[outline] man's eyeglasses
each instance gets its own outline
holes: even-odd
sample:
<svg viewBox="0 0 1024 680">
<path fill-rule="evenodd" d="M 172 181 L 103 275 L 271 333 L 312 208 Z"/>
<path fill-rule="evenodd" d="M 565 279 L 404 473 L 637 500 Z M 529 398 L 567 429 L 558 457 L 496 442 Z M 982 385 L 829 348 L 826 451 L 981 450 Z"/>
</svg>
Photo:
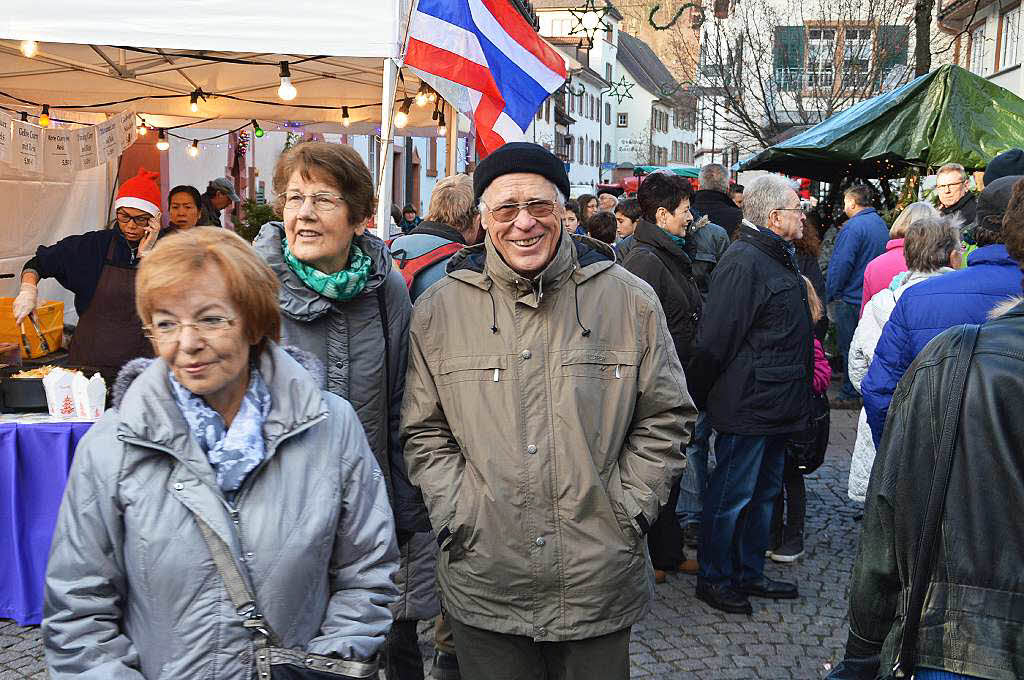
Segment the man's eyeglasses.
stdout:
<svg viewBox="0 0 1024 680">
<path fill-rule="evenodd" d="M 554 211 L 555 206 L 554 202 L 545 200 L 535 200 L 522 203 L 513 203 L 503 204 L 493 208 L 489 208 L 489 212 L 494 219 L 499 222 L 511 222 L 517 218 L 521 210 L 525 209 L 529 215 L 535 218 L 542 218 L 551 215 Z"/>
<path fill-rule="evenodd" d="M 122 224 L 126 224 L 129 222 L 134 222 L 136 226 L 147 227 L 151 219 L 151 216 L 147 214 L 133 216 L 121 211 L 117 211 L 115 214 L 117 221 Z"/>
<path fill-rule="evenodd" d="M 937 185 L 936 189 L 940 190 L 945 189 L 954 189 L 963 186 L 965 183 L 965 181 L 960 181 L 952 183 Z"/>
<path fill-rule="evenodd" d="M 194 322 L 182 322 L 175 320 L 162 320 L 144 327 L 147 332 L 146 336 L 154 340 L 159 344 L 172 343 L 178 341 L 183 327 L 192 327 L 199 336 L 205 338 L 222 332 L 233 326 L 235 318 L 211 315 L 202 317 Z"/>
<path fill-rule="evenodd" d="M 336 209 L 345 199 L 339 195 L 333 194 L 326 192 L 321 192 L 309 195 L 305 195 L 297 192 L 288 192 L 283 195 L 284 209 L 291 211 L 299 211 L 305 203 L 307 199 L 313 200 L 313 207 L 316 212 L 323 213 L 330 212 Z"/>
<path fill-rule="evenodd" d="M 790 208 L 786 207 L 777 207 L 779 208 L 775 208 L 772 210 L 783 211 L 798 211 L 803 212 L 805 208 L 801 207 Z"/>
</svg>

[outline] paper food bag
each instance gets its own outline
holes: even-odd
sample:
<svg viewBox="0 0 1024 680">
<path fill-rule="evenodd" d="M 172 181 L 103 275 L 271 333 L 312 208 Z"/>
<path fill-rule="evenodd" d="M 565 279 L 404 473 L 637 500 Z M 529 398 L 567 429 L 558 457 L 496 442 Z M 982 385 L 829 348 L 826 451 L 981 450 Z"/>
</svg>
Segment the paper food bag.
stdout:
<svg viewBox="0 0 1024 680">
<path fill-rule="evenodd" d="M 73 384 L 75 373 L 61 368 L 56 368 L 43 378 L 43 384 L 49 412 L 52 417 L 64 419 L 73 419 L 77 417 L 73 393 Z"/>
<path fill-rule="evenodd" d="M 77 417 L 86 420 L 97 420 L 102 414 L 105 408 L 106 390 L 106 384 L 101 375 L 97 373 L 87 379 L 83 373 L 76 371 L 72 382 L 72 394 Z"/>
</svg>

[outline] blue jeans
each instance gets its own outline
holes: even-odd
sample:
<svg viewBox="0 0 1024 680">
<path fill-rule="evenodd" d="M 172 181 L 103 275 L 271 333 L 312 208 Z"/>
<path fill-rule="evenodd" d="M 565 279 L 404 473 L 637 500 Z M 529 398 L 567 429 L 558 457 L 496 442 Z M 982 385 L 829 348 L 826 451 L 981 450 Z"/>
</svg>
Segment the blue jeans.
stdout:
<svg viewBox="0 0 1024 680">
<path fill-rule="evenodd" d="M 675 509 L 676 516 L 680 527 L 684 529 L 687 525 L 701 522 L 702 506 L 702 499 L 707 483 L 707 474 L 710 440 L 712 429 L 710 421 L 705 412 L 700 412 L 695 423 L 693 437 L 686 450 L 687 466 L 681 477 L 679 497 Z"/>
<path fill-rule="evenodd" d="M 719 433 L 716 440 L 716 464 L 704 497 L 704 509 L 698 553 L 700 568 L 699 579 L 709 584 L 738 586 L 763 577 L 764 555 L 770 541 L 770 528 L 775 497 L 781 492 L 785 458 L 785 445 L 789 435 L 748 435 Z"/>
<path fill-rule="evenodd" d="M 837 349 L 841 356 L 844 369 L 844 379 L 839 394 L 839 399 L 854 399 L 860 396 L 850 380 L 848 363 L 849 351 L 853 336 L 859 321 L 859 305 L 849 303 L 842 301 L 837 301 L 835 308 L 836 316 L 835 321 L 837 329 Z"/>
</svg>

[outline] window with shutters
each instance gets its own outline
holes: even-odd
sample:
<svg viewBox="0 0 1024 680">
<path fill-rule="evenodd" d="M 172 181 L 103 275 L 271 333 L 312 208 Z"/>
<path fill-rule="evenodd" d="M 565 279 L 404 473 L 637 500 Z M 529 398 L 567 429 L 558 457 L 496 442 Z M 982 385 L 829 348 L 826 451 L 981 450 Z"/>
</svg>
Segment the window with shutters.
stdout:
<svg viewBox="0 0 1024 680">
<path fill-rule="evenodd" d="M 604 148 L 604 163 L 611 163 L 611 147 L 609 143 L 605 143 Z"/>
<path fill-rule="evenodd" d="M 605 78 L 608 82 L 612 82 L 612 67 L 611 63 L 605 63 Z"/>
<path fill-rule="evenodd" d="M 604 105 L 604 125 L 611 125 L 611 104 L 606 102 Z"/>
<path fill-rule="evenodd" d="M 1020 11 L 1020 5 L 1000 15 L 999 24 L 999 41 L 998 62 L 995 70 L 1002 70 L 1017 65 L 1020 61 L 1018 54 Z"/>
<path fill-rule="evenodd" d="M 831 88 L 834 81 L 836 29 L 818 28 L 807 30 L 807 62 L 805 86 L 811 88 Z"/>
<path fill-rule="evenodd" d="M 623 128 L 628 127 L 628 112 L 620 112 L 617 116 L 617 127 Z"/>
<path fill-rule="evenodd" d="M 873 38 L 873 30 L 869 28 L 845 29 L 843 52 L 843 88 L 862 88 L 869 85 L 872 64 Z"/>
<path fill-rule="evenodd" d="M 968 69 L 972 72 L 978 75 L 984 75 L 987 71 L 985 65 L 987 50 L 985 23 L 984 21 L 970 31 Z"/>
</svg>

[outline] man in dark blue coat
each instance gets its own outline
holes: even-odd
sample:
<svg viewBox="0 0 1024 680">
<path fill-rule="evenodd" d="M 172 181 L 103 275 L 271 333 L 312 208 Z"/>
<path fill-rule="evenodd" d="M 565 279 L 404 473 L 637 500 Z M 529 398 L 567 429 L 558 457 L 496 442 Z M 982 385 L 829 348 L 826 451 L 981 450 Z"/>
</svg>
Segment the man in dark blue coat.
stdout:
<svg viewBox="0 0 1024 680">
<path fill-rule="evenodd" d="M 768 546 L 773 503 L 781 488 L 788 436 L 807 427 L 813 354 L 812 323 L 805 286 L 797 265 L 793 241 L 802 236 L 804 216 L 799 197 L 788 180 L 778 175 L 765 175 L 747 186 L 743 220 L 735 240 L 712 272 L 705 312 L 699 324 L 695 350 L 687 374 L 692 394 L 718 434 L 715 447 L 717 464 L 705 492 L 698 554 L 699 568 L 696 597 L 725 612 L 751 613 L 750 596 L 787 600 L 799 596 L 796 585 L 768 579 L 763 572 L 765 551 Z"/>
<path fill-rule="evenodd" d="M 929 341 L 945 329 L 964 323 L 983 323 L 996 304 L 1022 294 L 1020 264 L 1011 258 L 1004 243 L 1002 226 L 1003 218 L 1015 184 L 1024 177 L 1019 175 L 1000 178 L 985 187 L 978 201 L 973 237 L 979 247 L 969 255 L 967 268 L 946 274 L 912 286 L 901 296 L 880 336 L 870 368 L 861 386 L 865 409 L 876 447 L 880 442 L 889 405 L 897 385 L 915 358 Z"/>
<path fill-rule="evenodd" d="M 884 252 L 889 238 L 888 227 L 871 205 L 869 187 L 861 185 L 848 188 L 844 195 L 844 211 L 849 218 L 840 230 L 828 268 L 826 284 L 827 304 L 836 301 L 836 319 L 838 349 L 845 367 L 853 335 L 858 323 L 862 297 L 864 271 L 870 261 Z M 856 389 L 852 386 L 847 366 L 844 370 L 844 380 L 837 400 L 832 406 L 839 408 L 860 408 L 860 402 Z"/>
</svg>

